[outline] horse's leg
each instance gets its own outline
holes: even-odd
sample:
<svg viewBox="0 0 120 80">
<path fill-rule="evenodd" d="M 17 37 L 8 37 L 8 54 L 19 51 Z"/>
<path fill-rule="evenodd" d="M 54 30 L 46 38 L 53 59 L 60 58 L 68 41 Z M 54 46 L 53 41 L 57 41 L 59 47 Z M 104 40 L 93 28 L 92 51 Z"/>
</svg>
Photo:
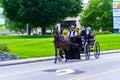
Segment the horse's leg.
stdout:
<svg viewBox="0 0 120 80">
<path fill-rule="evenodd" d="M 57 59 L 60 63 L 62 60 L 62 59 L 60 55 L 60 51 L 62 51 L 58 49 L 57 52 Z"/>
<path fill-rule="evenodd" d="M 81 58 L 81 52 L 80 54 L 80 60 Z"/>
<path fill-rule="evenodd" d="M 55 46 L 55 62 L 54 63 L 58 62 L 57 61 L 57 48 Z"/>
<path fill-rule="evenodd" d="M 59 50 L 59 54 L 62 59 L 64 58 L 63 55 L 63 51 L 61 50 Z"/>
<path fill-rule="evenodd" d="M 68 51 L 66 50 L 64 50 L 65 56 L 65 62 L 67 62 L 67 57 Z"/>
</svg>

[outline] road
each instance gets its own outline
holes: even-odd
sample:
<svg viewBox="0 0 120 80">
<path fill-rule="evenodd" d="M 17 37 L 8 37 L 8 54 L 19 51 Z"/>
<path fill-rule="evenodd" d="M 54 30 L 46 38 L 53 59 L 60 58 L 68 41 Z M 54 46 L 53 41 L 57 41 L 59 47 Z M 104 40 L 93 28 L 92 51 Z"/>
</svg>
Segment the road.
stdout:
<svg viewBox="0 0 120 80">
<path fill-rule="evenodd" d="M 61 61 L 63 62 L 59 62 L 56 64 L 53 63 L 55 62 L 51 60 L 51 61 L 36 62 L 32 63 L 22 64 L 6 66 L 1 66 L 0 69 L 0 80 L 119 80 L 120 78 L 120 63 L 119 65 L 120 59 L 120 53 L 113 53 L 115 54 L 111 54 L 101 55 L 99 59 L 95 59 L 93 55 L 90 60 L 86 61 L 83 56 L 81 60 L 70 60 L 67 62 Z"/>
</svg>

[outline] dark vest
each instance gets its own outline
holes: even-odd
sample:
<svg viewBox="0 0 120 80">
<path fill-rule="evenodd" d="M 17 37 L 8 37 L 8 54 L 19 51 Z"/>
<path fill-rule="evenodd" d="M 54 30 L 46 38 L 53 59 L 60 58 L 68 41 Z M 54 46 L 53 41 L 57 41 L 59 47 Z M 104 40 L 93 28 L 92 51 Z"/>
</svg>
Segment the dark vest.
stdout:
<svg viewBox="0 0 120 80">
<path fill-rule="evenodd" d="M 70 30 L 69 36 L 70 38 L 71 32 Z M 75 35 L 75 31 L 74 30 L 73 35 Z"/>
</svg>

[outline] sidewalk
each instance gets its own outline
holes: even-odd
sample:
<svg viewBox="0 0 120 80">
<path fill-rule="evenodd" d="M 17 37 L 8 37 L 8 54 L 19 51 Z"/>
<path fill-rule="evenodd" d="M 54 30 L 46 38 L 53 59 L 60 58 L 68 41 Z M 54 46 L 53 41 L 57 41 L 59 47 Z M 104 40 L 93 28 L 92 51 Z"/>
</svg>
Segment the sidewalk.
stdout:
<svg viewBox="0 0 120 80">
<path fill-rule="evenodd" d="M 54 60 L 54 56 L 50 56 L 52 57 L 48 57 L 34 58 L 22 59 L 14 60 L 6 61 L 2 61 L 0 62 L 0 66 L 6 66 L 11 65 L 22 64 L 36 62 L 43 61 Z M 101 51 L 101 55 L 108 54 L 116 53 L 120 53 L 120 50 L 110 50 L 108 51 Z"/>
</svg>

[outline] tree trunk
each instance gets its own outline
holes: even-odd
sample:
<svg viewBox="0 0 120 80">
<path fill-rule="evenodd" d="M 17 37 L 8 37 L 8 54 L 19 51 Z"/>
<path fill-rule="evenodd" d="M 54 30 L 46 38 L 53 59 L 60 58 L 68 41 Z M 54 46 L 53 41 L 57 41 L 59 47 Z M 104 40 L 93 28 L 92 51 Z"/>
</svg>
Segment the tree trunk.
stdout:
<svg viewBox="0 0 120 80">
<path fill-rule="evenodd" d="M 43 26 L 42 30 L 42 34 L 45 34 L 45 28 Z"/>
<path fill-rule="evenodd" d="M 25 25 L 27 26 L 27 34 L 30 35 L 31 35 L 31 29 L 29 24 Z"/>
</svg>

